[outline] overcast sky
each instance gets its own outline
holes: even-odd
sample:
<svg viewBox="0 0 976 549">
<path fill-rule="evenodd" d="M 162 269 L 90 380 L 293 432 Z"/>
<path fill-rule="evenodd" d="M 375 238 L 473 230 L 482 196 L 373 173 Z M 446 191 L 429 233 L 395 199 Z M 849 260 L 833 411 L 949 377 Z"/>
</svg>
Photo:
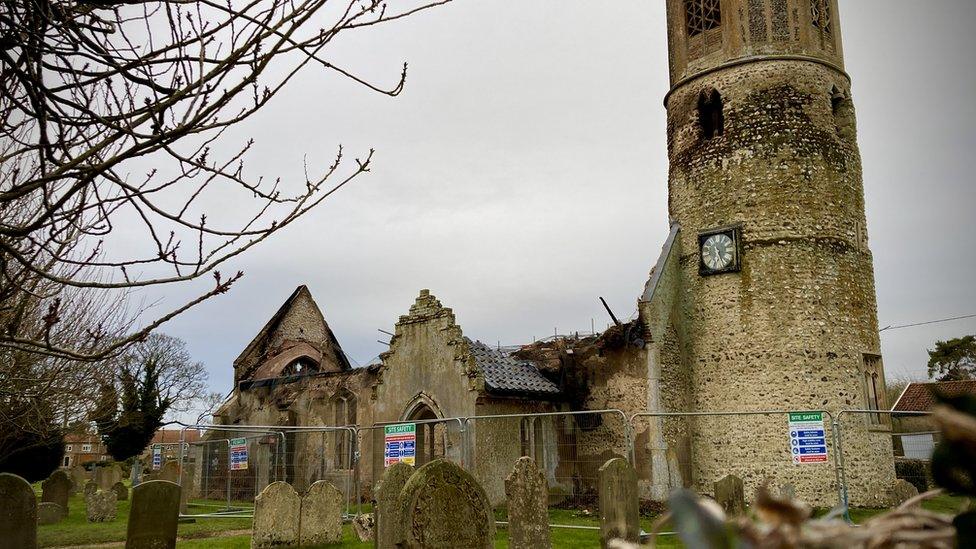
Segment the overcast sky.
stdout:
<svg viewBox="0 0 976 549">
<path fill-rule="evenodd" d="M 308 70 L 266 109 L 227 138 L 242 141 L 252 135 L 258 140 L 247 164 L 254 173 L 301 181 L 303 157 L 326 166 L 339 142 L 352 155 L 375 147 L 374 169 L 304 219 L 231 265 L 247 274 L 230 293 L 211 300 L 163 327 L 164 331 L 187 340 L 194 355 L 208 366 L 213 389 L 226 393 L 232 387 L 232 361 L 296 286 L 307 283 L 348 356 L 364 366 L 384 349 L 378 327 L 388 331 L 424 287 L 455 311 L 466 336 L 492 343 L 515 344 L 552 334 L 605 328 L 609 321 L 597 298 L 603 295 L 620 318 L 633 316 L 640 290 L 667 234 L 667 164 L 663 99 L 668 87 L 664 0 L 519 0 L 457 0 L 452 4 L 388 27 L 348 34 L 332 52 L 337 61 L 378 83 L 395 82 L 402 61 L 411 63 L 406 90 L 396 99 L 373 94 L 331 74 Z M 874 253 L 881 327 L 976 313 L 973 159 L 976 152 L 976 32 L 976 3 L 971 0 L 840 0 L 847 69 L 853 75 L 871 247 Z M 883 332 L 883 349 L 888 378 L 925 377 L 926 351 L 936 340 L 976 333 L 976 319 Z M 167 289 L 161 307 L 174 306 L 207 284 Z"/>
</svg>

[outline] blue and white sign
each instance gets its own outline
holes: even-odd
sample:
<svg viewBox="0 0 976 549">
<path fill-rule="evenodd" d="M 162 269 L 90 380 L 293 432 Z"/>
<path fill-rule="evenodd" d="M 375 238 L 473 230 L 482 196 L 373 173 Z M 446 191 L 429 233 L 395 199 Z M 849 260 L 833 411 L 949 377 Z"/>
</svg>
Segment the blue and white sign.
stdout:
<svg viewBox="0 0 976 549">
<path fill-rule="evenodd" d="M 157 470 L 161 468 L 162 464 L 162 454 L 161 447 L 155 445 L 152 450 L 152 469 Z"/>
<path fill-rule="evenodd" d="M 798 413 L 789 413 L 789 422 L 788 429 L 790 437 L 790 449 L 794 464 L 824 463 L 828 461 L 828 453 L 822 412 L 802 412 Z"/>
<path fill-rule="evenodd" d="M 245 438 L 236 438 L 230 440 L 230 470 L 246 470 L 248 467 L 248 455 L 247 442 Z"/>
</svg>

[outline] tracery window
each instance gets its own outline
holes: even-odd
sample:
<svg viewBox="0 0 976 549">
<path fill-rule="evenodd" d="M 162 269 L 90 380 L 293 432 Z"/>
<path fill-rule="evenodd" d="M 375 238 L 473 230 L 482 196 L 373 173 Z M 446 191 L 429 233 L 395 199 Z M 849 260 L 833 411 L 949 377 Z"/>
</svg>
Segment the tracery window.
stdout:
<svg viewBox="0 0 976 549">
<path fill-rule="evenodd" d="M 688 35 L 692 37 L 700 35 L 706 31 L 718 28 L 721 24 L 721 15 L 720 0 L 684 0 Z"/>
<path fill-rule="evenodd" d="M 832 21 L 830 9 L 830 0 L 811 0 L 811 17 L 813 26 L 827 34 L 831 34 L 832 30 Z"/>
</svg>

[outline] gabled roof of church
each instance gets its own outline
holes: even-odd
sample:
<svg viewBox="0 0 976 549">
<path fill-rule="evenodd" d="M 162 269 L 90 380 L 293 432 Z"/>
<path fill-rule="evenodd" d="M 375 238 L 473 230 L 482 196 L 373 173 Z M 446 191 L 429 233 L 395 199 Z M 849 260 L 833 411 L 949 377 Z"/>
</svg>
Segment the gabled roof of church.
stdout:
<svg viewBox="0 0 976 549">
<path fill-rule="evenodd" d="M 299 285 L 234 361 L 235 365 L 244 360 L 252 353 L 256 351 L 264 351 L 270 338 L 281 321 L 296 302 L 303 295 L 308 297 L 322 323 L 329 342 L 334 350 L 337 362 L 342 370 L 348 370 L 352 368 L 339 343 L 306 285 Z"/>
<path fill-rule="evenodd" d="M 539 395 L 557 395 L 561 393 L 560 388 L 541 373 L 536 365 L 529 361 L 517 359 L 505 352 L 494 349 L 478 341 L 468 340 L 468 346 L 477 366 L 484 375 L 486 389 L 490 392 L 498 394 Z"/>
</svg>

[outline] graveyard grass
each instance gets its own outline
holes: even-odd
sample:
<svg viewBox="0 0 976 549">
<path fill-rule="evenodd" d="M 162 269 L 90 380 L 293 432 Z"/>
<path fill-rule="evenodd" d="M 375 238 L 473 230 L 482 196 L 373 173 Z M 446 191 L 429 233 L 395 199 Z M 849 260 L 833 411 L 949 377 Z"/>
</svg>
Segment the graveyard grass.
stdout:
<svg viewBox="0 0 976 549">
<path fill-rule="evenodd" d="M 107 523 L 88 523 L 85 514 L 85 505 L 81 493 L 71 497 L 69 503 L 70 510 L 67 518 L 58 524 L 38 526 L 39 547 L 75 546 L 79 547 L 104 543 L 124 541 L 131 499 L 119 502 L 117 519 Z M 246 549 L 250 547 L 251 518 L 223 518 L 218 519 L 199 519 L 194 523 L 181 523 L 178 530 L 180 539 L 177 547 L 191 549 Z M 553 547 L 571 549 L 599 547 L 599 533 L 595 530 L 552 528 Z M 591 526 L 598 526 L 596 515 L 582 516 L 579 511 L 555 509 L 550 509 L 550 519 L 552 524 Z M 941 496 L 925 503 L 924 507 L 933 511 L 948 513 L 958 512 L 964 500 L 960 497 Z M 351 525 L 345 524 L 342 547 L 369 548 L 373 543 L 363 543 L 358 540 Z M 883 511 L 871 509 L 852 509 L 851 516 L 858 524 Z M 499 526 L 495 546 L 499 548 L 507 548 L 507 531 L 504 526 Z M 658 538 L 658 547 L 679 547 L 681 543 L 673 536 Z M 641 526 L 646 531 L 650 531 L 652 519 L 642 517 Z M 497 520 L 505 520 L 505 510 L 496 511 Z M 39 484 L 34 487 L 39 493 Z"/>
</svg>

